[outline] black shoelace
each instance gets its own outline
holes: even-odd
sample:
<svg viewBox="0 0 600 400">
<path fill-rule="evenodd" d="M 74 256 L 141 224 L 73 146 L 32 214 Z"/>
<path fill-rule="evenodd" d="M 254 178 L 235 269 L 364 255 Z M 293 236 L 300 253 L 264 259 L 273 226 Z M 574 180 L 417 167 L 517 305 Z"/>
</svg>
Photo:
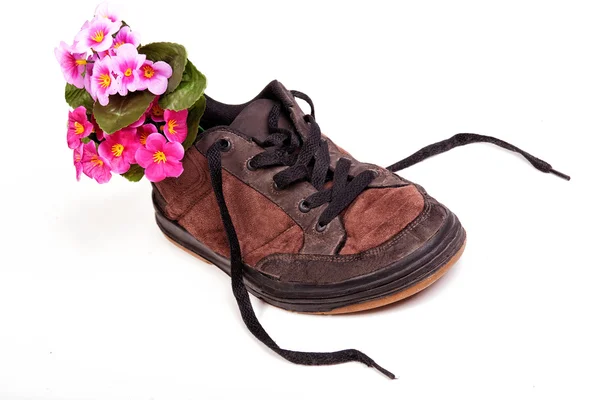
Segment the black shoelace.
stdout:
<svg viewBox="0 0 600 400">
<path fill-rule="evenodd" d="M 299 181 L 307 180 L 318 190 L 301 203 L 300 208 L 306 212 L 327 203 L 328 205 L 318 219 L 316 230 L 322 230 L 348 206 L 376 177 L 374 171 L 364 171 L 353 177 L 349 176 L 350 163 L 348 159 L 341 158 L 332 172 L 330 168 L 330 159 L 327 142 L 321 138 L 320 129 L 314 118 L 314 106 L 309 97 L 303 93 L 292 91 L 293 95 L 306 101 L 311 106 L 311 114 L 304 117 L 310 128 L 308 136 L 302 143 L 296 132 L 276 127 L 280 114 L 280 107 L 276 104 L 271 111 L 268 122 L 270 135 L 260 144 L 266 150 L 249 160 L 248 168 L 255 169 L 276 166 L 289 166 L 273 177 L 274 183 L 280 191 Z M 305 365 L 330 365 L 357 361 L 376 369 L 391 379 L 395 379 L 395 375 L 382 367 L 364 353 L 354 349 L 350 349 L 331 352 L 305 352 L 282 349 L 268 334 L 257 319 L 243 280 L 244 268 L 240 244 L 224 198 L 222 183 L 221 152 L 229 150 L 230 144 L 225 141 L 217 141 L 208 150 L 207 155 L 212 185 L 216 198 L 230 247 L 232 289 L 243 320 L 250 332 L 260 341 L 280 356 L 293 363 Z M 443 141 L 428 146 L 387 168 L 391 171 L 396 172 L 433 156 L 463 145 L 481 142 L 491 143 L 522 155 L 537 169 L 546 173 L 552 173 L 566 180 L 571 180 L 569 176 L 554 170 L 551 165 L 512 145 L 496 138 L 468 133 L 461 133 Z M 325 183 L 332 180 L 332 185 L 325 189 Z"/>
</svg>

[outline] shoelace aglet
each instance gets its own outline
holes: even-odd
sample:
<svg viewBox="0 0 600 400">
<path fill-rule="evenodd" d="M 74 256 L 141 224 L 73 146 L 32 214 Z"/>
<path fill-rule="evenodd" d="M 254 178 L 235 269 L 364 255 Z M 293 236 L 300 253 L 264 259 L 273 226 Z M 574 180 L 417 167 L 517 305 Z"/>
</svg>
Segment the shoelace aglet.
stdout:
<svg viewBox="0 0 600 400">
<path fill-rule="evenodd" d="M 571 179 L 571 177 L 570 176 L 555 170 L 552 168 L 547 172 L 549 172 L 565 180 L 570 181 Z"/>
<path fill-rule="evenodd" d="M 374 362 L 369 366 L 374 368 L 378 371 L 390 379 L 393 380 L 397 379 L 395 375 L 391 372 L 387 370 L 376 363 Z"/>
</svg>

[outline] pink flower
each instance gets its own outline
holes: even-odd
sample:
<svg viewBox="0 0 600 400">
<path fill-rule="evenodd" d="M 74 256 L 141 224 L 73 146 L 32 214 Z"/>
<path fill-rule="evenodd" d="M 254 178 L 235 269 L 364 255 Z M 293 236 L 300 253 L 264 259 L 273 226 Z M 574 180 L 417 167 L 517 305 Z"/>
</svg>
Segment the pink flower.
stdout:
<svg viewBox="0 0 600 400">
<path fill-rule="evenodd" d="M 161 95 L 167 90 L 168 78 L 170 78 L 172 74 L 172 68 L 168 63 L 161 61 L 153 63 L 152 61 L 146 60 L 141 69 L 140 78 L 141 82 L 140 86 L 140 90 L 148 89 L 153 95 Z"/>
<path fill-rule="evenodd" d="M 138 120 L 128 126 L 128 128 L 137 128 L 143 125 L 146 120 L 146 113 L 144 113 Z"/>
<path fill-rule="evenodd" d="M 110 135 L 107 135 L 105 140 L 99 145 L 98 151 L 99 155 L 108 161 L 113 172 L 120 174 L 127 172 L 130 168 L 130 164 L 135 163 L 135 154 L 140 145 L 136 137 L 136 130 L 127 129 L 118 131 Z"/>
<path fill-rule="evenodd" d="M 91 80 L 93 71 L 94 63 L 94 58 L 93 56 L 89 56 L 87 60 L 87 63 L 85 67 L 84 75 L 83 79 L 84 83 L 84 87 L 87 92 L 91 94 Z"/>
<path fill-rule="evenodd" d="M 130 91 L 144 90 L 144 88 L 140 81 L 140 70 L 147 56 L 138 54 L 137 49 L 131 44 L 127 43 L 119 47 L 116 51 L 117 56 L 112 58 L 112 63 L 114 68 L 114 72 L 120 77 L 121 81 L 119 92 L 123 97 Z"/>
<path fill-rule="evenodd" d="M 85 106 L 79 106 L 71 112 L 69 112 L 68 119 L 67 141 L 69 149 L 75 149 L 81 145 L 81 139 L 90 135 L 93 129 L 93 125 L 88 121 Z"/>
<path fill-rule="evenodd" d="M 83 144 L 81 144 L 81 145 L 75 148 L 73 154 L 73 160 L 76 171 L 76 177 L 77 181 L 79 181 L 81 176 L 82 168 L 83 170 L 83 165 L 81 161 L 82 160 L 83 148 Z"/>
<path fill-rule="evenodd" d="M 91 85 L 91 94 L 93 98 L 98 100 L 101 105 L 106 106 L 109 101 L 109 95 L 113 95 L 118 92 L 120 85 L 120 80 L 112 74 L 112 70 L 113 66 L 111 57 L 105 57 L 104 59 L 96 61 L 94 64 L 90 87 Z"/>
<path fill-rule="evenodd" d="M 159 97 L 156 97 L 154 101 L 151 104 L 150 109 L 149 107 L 149 112 L 151 119 L 155 122 L 163 122 L 164 120 L 164 110 L 159 106 L 158 101 Z"/>
<path fill-rule="evenodd" d="M 186 122 L 189 110 L 185 109 L 180 111 L 165 110 L 164 113 L 165 124 L 164 127 L 164 134 L 169 142 L 176 142 L 183 143 L 187 136 L 187 124 Z"/>
<path fill-rule="evenodd" d="M 119 30 L 121 23 L 112 22 L 110 19 L 99 17 L 101 18 L 96 18 L 89 23 L 85 24 L 80 32 L 75 37 L 76 43 L 76 50 L 80 52 L 86 52 L 91 49 L 97 52 L 102 52 L 107 50 L 113 45 L 113 35 Z"/>
<path fill-rule="evenodd" d="M 166 143 L 165 137 L 158 133 L 153 133 L 146 138 L 146 147 L 140 147 L 137 151 L 135 157 L 138 164 L 145 169 L 145 176 L 152 182 L 156 182 L 161 181 L 167 177 L 179 177 L 183 171 L 183 167 L 181 161 L 184 155 L 184 150 L 182 144 L 175 142 Z"/>
<path fill-rule="evenodd" d="M 118 9 L 112 4 L 106 1 L 97 6 L 94 16 L 98 18 L 105 18 L 109 20 L 114 23 L 118 22 L 119 26 L 121 25 L 121 21 L 118 14 Z"/>
<path fill-rule="evenodd" d="M 138 33 L 132 32 L 129 26 L 123 26 L 119 31 L 115 37 L 113 42 L 113 46 L 111 50 L 112 55 L 115 55 L 119 47 L 125 44 L 132 44 L 136 49 L 140 44 L 140 36 Z"/>
<path fill-rule="evenodd" d="M 92 140 L 83 146 L 83 153 L 81 161 L 83 166 L 83 173 L 87 176 L 94 179 L 99 183 L 107 183 L 111 178 L 111 170 L 110 163 L 104 158 L 98 155 L 95 144 Z"/>
<path fill-rule="evenodd" d="M 72 53 L 72 46 L 68 46 L 66 43 L 61 41 L 59 47 L 55 48 L 55 56 L 61 67 L 64 77 L 68 83 L 80 88 L 84 88 L 84 77 L 83 75 L 86 69 L 87 60 L 85 53 Z"/>
<path fill-rule="evenodd" d="M 92 115 L 91 120 L 93 127 L 93 128 L 92 132 L 95 133 L 97 139 L 101 141 L 102 140 L 104 140 L 105 136 L 104 131 L 99 127 L 93 114 Z"/>
<path fill-rule="evenodd" d="M 158 132 L 156 126 L 153 124 L 146 124 L 137 128 L 137 132 L 136 136 L 138 141 L 141 145 L 145 146 L 147 141 L 147 137 L 153 133 L 157 133 Z"/>
</svg>

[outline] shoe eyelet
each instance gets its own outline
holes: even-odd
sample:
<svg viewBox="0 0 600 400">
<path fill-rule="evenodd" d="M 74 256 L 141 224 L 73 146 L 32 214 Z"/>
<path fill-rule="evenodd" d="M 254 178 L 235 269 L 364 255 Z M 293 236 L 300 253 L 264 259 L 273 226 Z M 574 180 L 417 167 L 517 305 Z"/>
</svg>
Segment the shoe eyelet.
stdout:
<svg viewBox="0 0 600 400">
<path fill-rule="evenodd" d="M 321 222 L 317 222 L 317 224 L 315 226 L 315 230 L 320 233 L 326 230 L 328 224 L 322 224 Z"/>
<path fill-rule="evenodd" d="M 307 213 L 312 209 L 310 208 L 309 208 L 305 199 L 304 199 L 300 201 L 298 205 L 299 210 L 303 213 Z"/>
<path fill-rule="evenodd" d="M 251 161 L 252 163 L 252 158 L 251 158 L 247 160 L 246 164 L 246 168 L 250 171 L 256 171 L 256 168 L 252 165 Z"/>
<path fill-rule="evenodd" d="M 231 149 L 232 145 L 230 140 L 227 138 L 221 138 L 223 139 L 219 139 L 218 143 L 219 143 L 221 153 L 222 152 L 227 152 Z"/>
</svg>

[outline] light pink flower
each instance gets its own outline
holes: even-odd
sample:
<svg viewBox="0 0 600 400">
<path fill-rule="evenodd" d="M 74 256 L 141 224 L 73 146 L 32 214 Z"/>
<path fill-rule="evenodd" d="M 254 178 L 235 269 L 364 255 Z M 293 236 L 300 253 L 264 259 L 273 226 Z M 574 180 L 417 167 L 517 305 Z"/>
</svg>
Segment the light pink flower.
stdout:
<svg viewBox="0 0 600 400">
<path fill-rule="evenodd" d="M 73 53 L 72 46 L 68 46 L 66 43 L 61 41 L 59 47 L 55 48 L 55 56 L 61 67 L 64 77 L 68 83 L 80 88 L 84 88 L 84 77 L 83 75 L 86 69 L 87 59 L 85 53 Z"/>
<path fill-rule="evenodd" d="M 95 143 L 91 141 L 83 146 L 83 153 L 81 161 L 83 166 L 83 173 L 87 176 L 94 179 L 99 183 L 107 183 L 111 178 L 111 170 L 110 163 L 104 158 L 98 155 Z"/>
<path fill-rule="evenodd" d="M 117 56 L 112 58 L 113 72 L 119 76 L 121 81 L 119 92 L 120 95 L 125 96 L 129 91 L 133 92 L 139 90 L 144 90 L 145 88 L 140 81 L 140 70 L 147 57 L 144 55 L 140 55 L 135 47 L 131 44 L 127 43 L 119 47 L 116 51 Z"/>
<path fill-rule="evenodd" d="M 115 37 L 113 41 L 113 46 L 110 51 L 112 55 L 115 55 L 119 47 L 125 44 L 132 44 L 136 49 L 140 44 L 140 35 L 136 32 L 131 31 L 130 26 L 123 26 L 119 31 Z"/>
<path fill-rule="evenodd" d="M 151 118 L 154 122 L 163 122 L 164 120 L 164 111 L 160 106 L 158 103 L 159 96 L 158 98 L 157 96 L 151 104 L 149 110 L 149 114 Z"/>
<path fill-rule="evenodd" d="M 180 111 L 166 110 L 164 112 L 165 125 L 164 126 L 164 134 L 169 142 L 174 142 L 183 143 L 187 136 L 187 121 L 188 111 L 189 110 L 185 109 Z"/>
<path fill-rule="evenodd" d="M 84 75 L 83 79 L 84 83 L 84 87 L 87 92 L 91 94 L 91 80 L 93 71 L 94 63 L 94 56 L 89 56 L 87 60 L 88 61 L 85 67 Z"/>
<path fill-rule="evenodd" d="M 162 61 L 154 62 L 148 60 L 142 65 L 140 74 L 141 86 L 141 90 L 148 89 L 153 95 L 161 95 L 165 93 L 168 83 L 168 78 L 170 78 L 172 74 L 172 67 L 167 63 Z"/>
<path fill-rule="evenodd" d="M 82 160 L 83 148 L 83 144 L 82 144 L 74 149 L 73 150 L 73 160 L 76 171 L 76 177 L 77 181 L 79 181 L 81 176 L 81 173 L 83 169 L 83 165 L 81 161 Z"/>
<path fill-rule="evenodd" d="M 109 100 L 109 95 L 113 95 L 117 93 L 120 86 L 120 82 L 119 78 L 114 76 L 112 72 L 113 66 L 111 57 L 105 57 L 104 59 L 96 61 L 94 64 L 91 82 L 91 94 L 93 98 L 98 100 L 100 104 L 104 106 L 108 104 Z"/>
<path fill-rule="evenodd" d="M 85 24 L 80 32 L 75 37 L 76 43 L 76 50 L 80 52 L 86 52 L 91 49 L 97 52 L 102 52 L 107 50 L 113 45 L 113 39 L 112 35 L 118 31 L 121 25 L 120 22 L 116 23 L 106 18 L 96 18 L 89 23 Z"/>
<path fill-rule="evenodd" d="M 107 0 L 97 6 L 94 16 L 98 18 L 104 18 L 109 19 L 112 23 L 118 22 L 121 26 L 121 21 L 119 15 L 119 10 L 114 4 L 110 4 Z"/>
<path fill-rule="evenodd" d="M 182 144 L 175 142 L 171 142 L 167 143 L 163 135 L 157 133 L 153 133 L 146 138 L 146 147 L 141 147 L 137 150 L 135 158 L 138 164 L 145 169 L 145 176 L 152 182 L 156 182 L 161 181 L 167 177 L 179 177 L 183 171 L 183 167 L 181 161 L 184 155 L 184 150 Z"/>
<path fill-rule="evenodd" d="M 158 131 L 155 125 L 153 124 L 146 124 L 137 128 L 137 132 L 136 136 L 139 143 L 144 146 L 146 145 L 147 137 L 153 133 L 157 133 Z"/>
<path fill-rule="evenodd" d="M 88 121 L 85 106 L 79 106 L 71 112 L 69 112 L 68 119 L 67 140 L 68 146 L 71 149 L 75 149 L 81 145 L 81 139 L 90 135 L 93 129 L 93 125 Z"/>
<path fill-rule="evenodd" d="M 98 152 L 100 156 L 109 161 L 111 169 L 114 172 L 120 174 L 127 172 L 130 168 L 130 164 L 135 163 L 135 155 L 137 150 L 140 146 L 136 136 L 136 131 L 132 129 L 125 129 L 106 136 L 105 140 L 101 142 L 98 148 Z"/>
</svg>

